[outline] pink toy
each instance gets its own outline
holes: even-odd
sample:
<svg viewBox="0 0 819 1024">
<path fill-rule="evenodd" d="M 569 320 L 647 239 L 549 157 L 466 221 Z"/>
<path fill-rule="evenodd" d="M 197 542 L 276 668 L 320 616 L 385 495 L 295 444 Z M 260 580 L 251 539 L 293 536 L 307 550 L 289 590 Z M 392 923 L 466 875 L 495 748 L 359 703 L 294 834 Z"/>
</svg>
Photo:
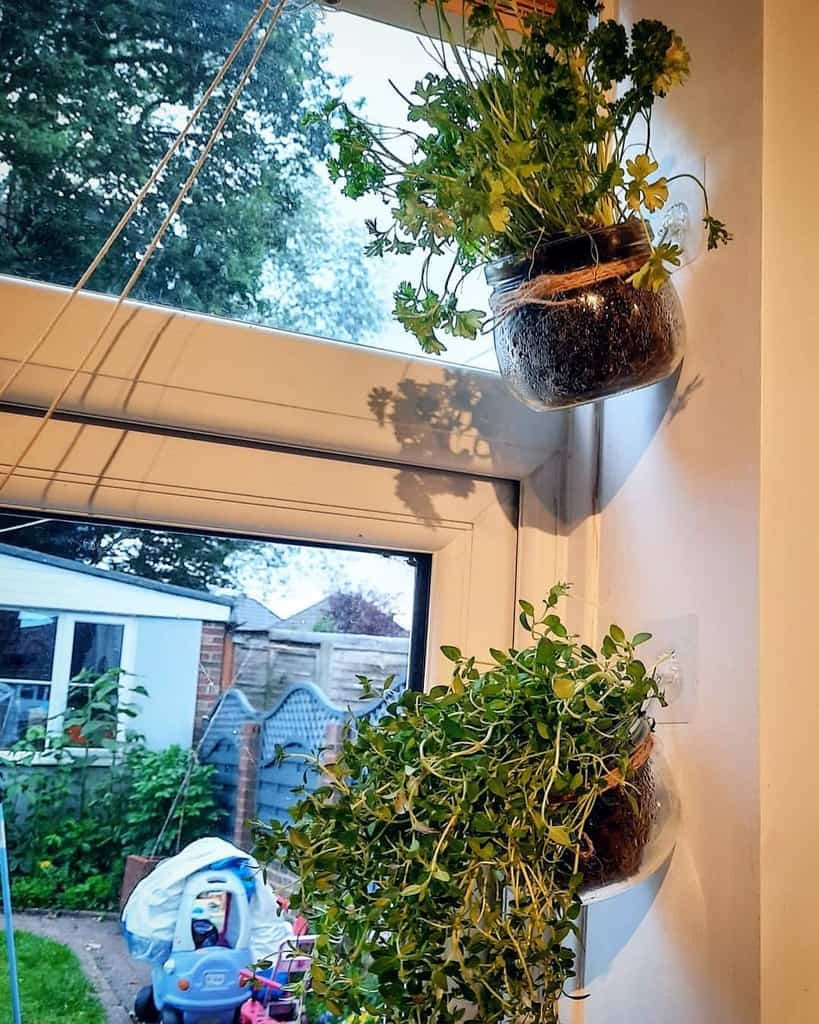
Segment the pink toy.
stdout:
<svg viewBox="0 0 819 1024">
<path fill-rule="evenodd" d="M 305 1024 L 304 997 L 308 986 L 312 952 L 316 936 L 300 936 L 294 940 L 289 940 L 281 946 L 272 966 L 259 973 L 244 968 L 239 973 L 239 986 L 252 986 L 253 990 L 250 998 L 241 1007 L 240 1018 L 241 1024 L 269 1024 L 273 1021 L 290 1022 Z"/>
</svg>

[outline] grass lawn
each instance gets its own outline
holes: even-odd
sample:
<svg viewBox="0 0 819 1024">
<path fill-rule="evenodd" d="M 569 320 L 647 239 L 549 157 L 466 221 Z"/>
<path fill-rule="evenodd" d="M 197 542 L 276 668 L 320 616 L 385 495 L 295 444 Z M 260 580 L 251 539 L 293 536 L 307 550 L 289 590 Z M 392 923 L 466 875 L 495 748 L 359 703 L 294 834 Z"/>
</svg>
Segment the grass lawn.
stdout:
<svg viewBox="0 0 819 1024">
<path fill-rule="evenodd" d="M 23 1024 L 105 1024 L 105 1014 L 82 970 L 78 959 L 68 948 L 53 941 L 19 931 L 15 933 L 20 984 Z M 0 1022 L 11 1022 L 11 1006 L 5 938 L 3 933 L 0 944 Z"/>
</svg>

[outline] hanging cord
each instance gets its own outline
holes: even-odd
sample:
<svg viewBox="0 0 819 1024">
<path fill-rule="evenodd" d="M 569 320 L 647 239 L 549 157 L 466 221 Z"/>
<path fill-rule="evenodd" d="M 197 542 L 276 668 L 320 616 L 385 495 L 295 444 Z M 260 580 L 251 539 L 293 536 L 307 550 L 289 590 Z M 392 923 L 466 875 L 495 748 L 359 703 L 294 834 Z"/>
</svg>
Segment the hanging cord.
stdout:
<svg viewBox="0 0 819 1024">
<path fill-rule="evenodd" d="M 186 801 L 192 773 L 195 766 L 199 764 L 199 753 L 207 738 L 214 720 L 212 715 L 196 745 L 190 752 L 186 772 L 168 811 L 159 833 L 153 845 L 150 856 L 155 857 L 166 832 L 170 826 L 180 801 Z M 177 835 L 177 851 L 181 839 L 182 823 L 184 816 L 184 802 L 183 810 Z"/>
<path fill-rule="evenodd" d="M 287 0 L 279 0 L 266 29 L 228 102 L 189 175 L 122 292 L 118 297 L 108 318 L 79 363 L 71 373 L 39 422 L 33 435 L 0 481 L 0 492 L 17 471 L 40 437 L 62 401 L 105 335 L 157 247 L 196 179 L 244 89 L 278 21 Z"/>
<path fill-rule="evenodd" d="M 184 802 L 187 798 L 187 794 L 193 769 L 198 762 L 197 753 L 199 746 L 195 750 L 191 750 L 189 754 L 187 768 L 181 784 L 174 797 L 160 831 L 156 838 L 149 857 L 155 857 L 166 832 L 170 825 L 181 799 L 183 802 L 183 811 L 180 816 L 179 827 L 177 834 L 177 847 L 176 852 L 178 852 L 184 818 Z"/>
<path fill-rule="evenodd" d="M 185 124 L 98 252 L 52 319 L 27 352 L 17 363 L 9 378 L 0 385 L 0 400 L 4 396 L 19 375 L 37 354 L 49 337 L 77 295 L 88 282 L 132 218 L 149 192 L 180 147 L 235 61 L 259 21 L 272 4 L 274 0 L 263 0 L 259 7 L 251 18 L 241 36 L 213 79 Z"/>
</svg>

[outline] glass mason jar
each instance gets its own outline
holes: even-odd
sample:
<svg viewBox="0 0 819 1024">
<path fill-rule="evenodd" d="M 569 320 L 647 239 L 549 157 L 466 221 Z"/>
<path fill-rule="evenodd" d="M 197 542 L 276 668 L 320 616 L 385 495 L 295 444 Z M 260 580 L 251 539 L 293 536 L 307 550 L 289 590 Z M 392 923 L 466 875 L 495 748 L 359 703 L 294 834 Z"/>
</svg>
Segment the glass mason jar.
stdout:
<svg viewBox="0 0 819 1024">
<path fill-rule="evenodd" d="M 586 848 L 582 853 L 584 881 L 581 896 L 585 904 L 611 898 L 651 876 L 669 860 L 675 847 L 679 828 L 680 804 L 672 774 L 647 720 L 641 718 L 635 729 L 634 750 L 638 752 L 650 736 L 649 755 L 634 772 L 627 787 L 621 785 L 613 786 L 599 796 L 585 829 Z"/>
<path fill-rule="evenodd" d="M 672 374 L 683 360 L 685 329 L 681 305 L 675 288 L 669 281 L 657 292 L 635 287 L 621 276 L 607 277 L 573 290 L 556 293 L 539 302 L 522 305 L 503 314 L 503 303 L 518 287 L 543 275 L 559 275 L 625 260 L 647 259 L 651 251 L 644 224 L 636 218 L 619 225 L 591 230 L 582 234 L 554 236 L 538 246 L 530 258 L 505 257 L 486 266 L 486 278 L 492 289 L 492 305 L 496 312 L 494 342 L 500 371 L 515 394 L 530 407 L 544 410 L 567 408 L 656 383 Z"/>
</svg>

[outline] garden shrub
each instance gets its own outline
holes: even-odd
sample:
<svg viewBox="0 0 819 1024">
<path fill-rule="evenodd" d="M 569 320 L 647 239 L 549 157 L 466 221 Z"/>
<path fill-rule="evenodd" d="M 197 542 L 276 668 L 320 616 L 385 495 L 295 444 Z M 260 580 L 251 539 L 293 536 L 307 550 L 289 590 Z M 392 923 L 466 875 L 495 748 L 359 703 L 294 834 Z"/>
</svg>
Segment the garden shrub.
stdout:
<svg viewBox="0 0 819 1024">
<path fill-rule="evenodd" d="M 146 749 L 142 736 L 121 729 L 122 720 L 136 714 L 125 700 L 106 712 L 95 699 L 95 690 L 108 688 L 117 671 L 103 675 L 89 687 L 88 707 L 71 710 L 64 718 L 62 735 L 49 734 L 40 726 L 33 728 L 14 748 L 14 759 L 6 759 L 4 769 L 8 792 L 9 855 L 13 874 L 13 899 L 18 908 L 30 907 L 105 910 L 116 905 L 125 859 L 130 853 L 171 855 L 186 844 L 217 829 L 219 817 L 214 790 L 214 767 L 198 763 L 194 752 L 175 745 L 159 752 Z M 49 753 L 52 764 L 37 765 L 37 755 Z M 95 738 L 86 745 L 76 745 L 77 736 Z M 140 687 L 130 691 L 145 694 Z"/>
<path fill-rule="evenodd" d="M 193 840 L 218 828 L 220 812 L 214 795 L 214 766 L 201 764 L 192 759 L 191 751 L 175 745 L 159 752 L 141 748 L 132 751 L 128 760 L 128 789 L 123 838 L 125 848 L 132 853 L 170 855 Z M 157 844 L 162 827 L 186 780 L 184 795 L 178 802 L 165 833 Z"/>
</svg>

